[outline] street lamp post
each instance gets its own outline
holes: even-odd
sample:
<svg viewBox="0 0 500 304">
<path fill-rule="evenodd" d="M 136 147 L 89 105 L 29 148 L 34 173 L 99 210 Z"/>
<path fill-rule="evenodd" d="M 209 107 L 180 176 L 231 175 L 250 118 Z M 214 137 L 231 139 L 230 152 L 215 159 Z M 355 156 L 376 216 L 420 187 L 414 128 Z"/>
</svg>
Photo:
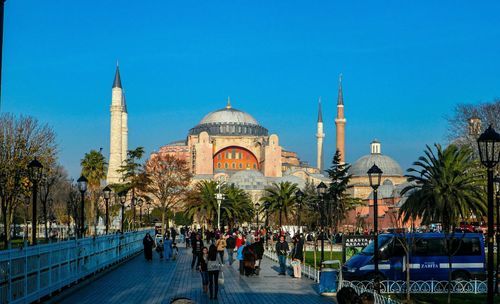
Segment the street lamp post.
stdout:
<svg viewBox="0 0 500 304">
<path fill-rule="evenodd" d="M 500 175 L 498 175 L 494 178 L 494 182 L 496 183 L 496 216 L 496 232 L 497 254 L 496 274 L 497 278 L 496 276 L 497 283 L 499 281 L 500 277 L 499 271 L 500 253 L 500 235 L 499 231 L 500 227 Z M 498 294 L 498 284 L 499 283 L 495 284 L 495 293 Z"/>
<path fill-rule="evenodd" d="M 500 161 L 500 135 L 495 131 L 491 125 L 477 138 L 479 154 L 481 162 L 487 169 L 487 221 L 488 219 L 487 247 L 488 251 L 487 256 L 487 303 L 493 303 L 494 299 L 494 279 L 493 274 L 494 256 L 493 247 L 494 225 L 494 220 L 493 215 L 494 211 L 493 194 L 494 196 L 493 181 L 493 172 L 494 168 Z"/>
<path fill-rule="evenodd" d="M 258 203 L 255 204 L 256 210 L 256 217 L 257 231 L 261 230 L 259 228 L 259 212 L 260 204 Z"/>
<path fill-rule="evenodd" d="M 374 219 L 374 259 L 373 257 L 374 263 L 374 270 L 375 274 L 374 281 L 374 288 L 377 293 L 380 293 L 380 288 L 378 280 L 379 280 L 379 261 L 378 230 L 378 188 L 381 182 L 381 177 L 383 173 L 379 167 L 374 164 L 367 172 L 369 179 L 369 183 L 373 190 L 373 197 L 374 201 L 373 205 Z"/>
<path fill-rule="evenodd" d="M 324 232 L 325 221 L 324 216 L 324 196 L 326 192 L 327 186 L 322 182 L 317 186 L 318 195 L 319 195 L 321 200 L 320 209 L 320 213 L 321 221 L 320 219 L 321 229 L 321 234 L 320 232 L 321 238 L 321 260 L 320 267 L 322 267 L 324 259 L 324 241 L 325 237 Z"/>
<path fill-rule="evenodd" d="M 144 202 L 142 198 L 139 198 L 137 202 L 137 206 L 138 205 L 140 209 L 139 212 L 140 210 L 139 217 L 139 227 L 142 227 L 142 206 Z"/>
<path fill-rule="evenodd" d="M 302 208 L 302 202 L 304 194 L 300 189 L 298 189 L 295 194 L 295 195 L 297 199 L 298 210 L 297 215 L 297 228 L 300 233 L 301 222 L 300 219 L 300 215 Z"/>
<path fill-rule="evenodd" d="M 220 232 L 221 227 L 220 226 L 220 216 L 221 210 L 220 212 L 221 206 L 222 201 L 224 197 L 225 196 L 221 193 L 220 192 L 220 186 L 219 189 L 219 193 L 216 193 L 216 198 L 218 206 L 218 213 L 217 211 L 218 217 L 218 226 L 217 226 Z"/>
<path fill-rule="evenodd" d="M 109 186 L 106 186 L 103 190 L 103 194 L 105 202 L 105 233 L 108 234 L 109 228 L 109 201 L 112 190 Z"/>
<path fill-rule="evenodd" d="M 266 232 L 265 237 L 265 241 L 267 247 L 268 241 L 268 230 L 269 224 L 268 220 L 269 216 L 269 208 L 271 205 L 272 204 L 268 201 L 265 201 L 264 204 L 265 211 L 266 215 L 265 226 Z"/>
<path fill-rule="evenodd" d="M 134 196 L 134 192 L 132 192 L 131 206 L 133 215 L 132 225 L 134 230 L 136 227 L 136 214 L 137 198 Z"/>
<path fill-rule="evenodd" d="M 38 183 L 42 178 L 43 170 L 43 166 L 36 158 L 28 164 L 29 176 L 31 181 L 33 185 L 33 189 L 32 194 L 33 195 L 32 204 L 32 245 L 36 245 L 37 241 L 36 229 L 37 217 L 36 213 L 37 209 L 36 205 L 37 199 L 37 191 Z"/>
<path fill-rule="evenodd" d="M 151 201 L 149 200 L 147 200 L 146 204 L 147 208 L 148 218 L 148 225 L 152 224 L 151 223 L 150 215 Z"/>
<path fill-rule="evenodd" d="M 84 237 L 85 231 L 85 220 L 84 209 L 85 193 L 87 190 L 87 184 L 88 180 L 82 175 L 77 181 L 79 190 L 81 194 L 81 198 L 80 213 L 81 211 L 80 218 L 81 225 L 80 230 L 80 238 Z"/>
<path fill-rule="evenodd" d="M 119 196 L 121 207 L 121 223 L 120 228 L 122 235 L 124 232 L 124 223 L 125 209 L 125 205 L 126 201 L 127 191 L 123 191 L 118 194 Z"/>
</svg>

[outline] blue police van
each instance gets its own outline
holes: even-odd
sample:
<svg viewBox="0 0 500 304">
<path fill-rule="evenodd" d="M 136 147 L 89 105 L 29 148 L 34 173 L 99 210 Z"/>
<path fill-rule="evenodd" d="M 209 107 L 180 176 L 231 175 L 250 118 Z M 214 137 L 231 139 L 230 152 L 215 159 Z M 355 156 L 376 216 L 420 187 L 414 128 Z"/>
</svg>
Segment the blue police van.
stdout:
<svg viewBox="0 0 500 304">
<path fill-rule="evenodd" d="M 406 258 L 405 247 L 410 249 L 409 261 L 410 275 L 411 280 L 447 280 L 449 267 L 448 251 L 452 253 L 451 263 L 452 280 L 468 280 L 476 278 L 484 278 L 486 274 L 485 262 L 484 239 L 483 235 L 478 233 L 455 233 L 448 236 L 450 246 L 446 246 L 445 233 L 414 233 L 400 234 L 379 234 L 379 271 L 378 275 L 380 279 L 397 280 L 405 280 L 406 274 Z M 342 269 L 343 278 L 347 280 L 370 280 L 377 276 L 374 270 L 373 258 L 374 250 L 374 244 L 372 242 L 359 253 L 346 262 Z"/>
</svg>

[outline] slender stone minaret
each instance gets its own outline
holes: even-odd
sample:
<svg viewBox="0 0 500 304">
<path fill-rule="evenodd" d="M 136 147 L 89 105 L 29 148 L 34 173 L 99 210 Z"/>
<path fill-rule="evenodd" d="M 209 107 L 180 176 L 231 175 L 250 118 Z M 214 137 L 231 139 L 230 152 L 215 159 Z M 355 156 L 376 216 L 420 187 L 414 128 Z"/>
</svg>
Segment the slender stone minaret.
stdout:
<svg viewBox="0 0 500 304">
<path fill-rule="evenodd" d="M 319 107 L 318 111 L 317 128 L 317 132 L 316 136 L 317 140 L 317 167 L 321 172 L 323 169 L 323 137 L 324 139 L 325 135 L 323 132 L 322 108 L 321 102 L 321 98 L 320 96 L 318 105 Z"/>
<path fill-rule="evenodd" d="M 335 120 L 336 128 L 336 148 L 340 153 L 340 157 L 341 163 L 345 163 L 345 126 L 346 120 L 344 116 L 344 105 L 342 87 L 342 74 L 340 74 L 339 79 L 338 99 L 337 104 L 337 116 Z"/>
<path fill-rule="evenodd" d="M 115 76 L 112 88 L 112 101 L 110 110 L 111 114 L 110 143 L 110 152 L 107 177 L 107 183 L 111 184 L 123 182 L 121 181 L 122 174 L 118 172 L 127 154 L 122 152 L 127 150 L 127 138 L 128 134 L 127 121 L 127 114 L 125 100 L 121 82 L 120 74 L 118 65 L 117 64 Z"/>
</svg>

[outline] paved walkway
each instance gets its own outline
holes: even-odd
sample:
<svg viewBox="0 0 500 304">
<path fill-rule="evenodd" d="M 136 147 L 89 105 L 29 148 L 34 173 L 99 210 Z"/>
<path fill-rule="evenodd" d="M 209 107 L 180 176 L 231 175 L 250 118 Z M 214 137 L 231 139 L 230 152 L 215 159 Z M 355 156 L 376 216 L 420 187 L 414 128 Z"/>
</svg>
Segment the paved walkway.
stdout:
<svg viewBox="0 0 500 304">
<path fill-rule="evenodd" d="M 334 299 L 318 296 L 317 285 L 307 278 L 295 279 L 288 276 L 278 276 L 277 269 L 277 264 L 266 258 L 262 262 L 262 269 L 259 276 L 246 277 L 240 276 L 237 270 L 237 261 L 231 267 L 227 265 L 224 270 L 225 284 L 219 291 L 218 300 L 209 300 L 207 295 L 202 292 L 200 274 L 190 269 L 191 253 L 184 249 L 180 249 L 178 261 L 167 262 L 159 260 L 155 252 L 153 262 L 146 262 L 142 254 L 84 287 L 77 290 L 69 296 L 63 299 L 59 303 L 100 303 L 157 303 L 168 304 L 173 297 L 186 297 L 192 299 L 200 304 L 207 303 L 220 303 L 237 304 L 252 303 L 280 304 L 289 303 L 302 304 L 325 303 L 335 303 Z"/>
</svg>

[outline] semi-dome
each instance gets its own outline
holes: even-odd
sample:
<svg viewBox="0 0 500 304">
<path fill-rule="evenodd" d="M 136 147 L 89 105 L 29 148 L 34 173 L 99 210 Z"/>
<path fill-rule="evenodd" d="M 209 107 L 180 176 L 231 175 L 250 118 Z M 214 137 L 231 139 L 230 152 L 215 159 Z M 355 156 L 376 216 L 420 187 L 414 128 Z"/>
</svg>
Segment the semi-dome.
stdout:
<svg viewBox="0 0 500 304">
<path fill-rule="evenodd" d="M 209 113 L 200 121 L 198 125 L 193 128 L 189 131 L 189 135 L 196 135 L 204 131 L 208 132 L 209 135 L 240 135 L 263 136 L 267 136 L 268 132 L 266 128 L 260 126 L 256 119 L 248 113 L 232 108 L 232 107 L 228 98 L 228 103 L 226 107 Z"/>
<path fill-rule="evenodd" d="M 366 176 L 369 169 L 375 164 L 382 170 L 384 176 L 403 176 L 403 171 L 399 164 L 394 160 L 391 157 L 381 154 L 380 146 L 379 142 L 375 140 L 371 144 L 371 154 L 363 156 L 356 161 L 351 167 L 349 171 L 353 176 Z"/>
</svg>

